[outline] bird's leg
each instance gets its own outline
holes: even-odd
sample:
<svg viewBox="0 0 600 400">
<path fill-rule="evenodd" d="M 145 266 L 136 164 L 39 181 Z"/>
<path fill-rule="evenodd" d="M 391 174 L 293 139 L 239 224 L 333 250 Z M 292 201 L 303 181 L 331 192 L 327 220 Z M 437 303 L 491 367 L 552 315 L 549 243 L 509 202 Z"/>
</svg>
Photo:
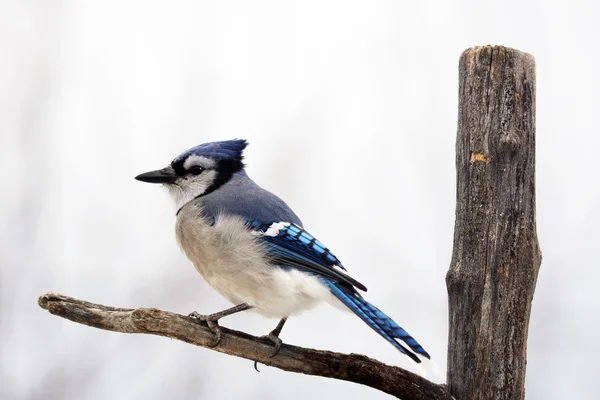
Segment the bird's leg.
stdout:
<svg viewBox="0 0 600 400">
<path fill-rule="evenodd" d="M 212 345 L 208 345 L 212 348 L 215 347 L 220 343 L 221 339 L 221 330 L 218 323 L 218 320 L 226 316 L 252 308 L 252 306 L 246 303 L 242 303 L 228 309 L 215 313 L 208 315 L 201 315 L 195 311 L 191 312 L 188 316 L 202 322 L 205 322 L 209 328 L 215 335 L 215 341 Z"/>
<path fill-rule="evenodd" d="M 287 320 L 287 317 L 281 319 L 275 329 L 268 334 L 262 337 L 270 340 L 270 341 L 274 343 L 275 346 L 273 351 L 270 357 L 275 357 L 278 353 L 280 349 L 282 344 L 282 340 L 279 337 L 279 336 L 284 325 Z"/>
<path fill-rule="evenodd" d="M 287 320 L 287 317 L 283 317 L 279 322 L 275 329 L 268 334 L 261 337 L 261 338 L 269 340 L 274 343 L 275 347 L 270 356 L 271 358 L 277 355 L 282 345 L 282 341 L 279 336 L 284 325 Z M 257 367 L 258 362 L 254 360 L 254 369 L 258 372 L 260 372 Z"/>
</svg>

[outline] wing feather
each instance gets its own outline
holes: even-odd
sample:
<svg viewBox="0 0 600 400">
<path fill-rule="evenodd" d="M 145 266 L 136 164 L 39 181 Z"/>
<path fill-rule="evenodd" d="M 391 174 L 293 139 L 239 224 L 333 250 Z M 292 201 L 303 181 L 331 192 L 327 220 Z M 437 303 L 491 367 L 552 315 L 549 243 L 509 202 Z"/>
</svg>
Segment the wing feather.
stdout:
<svg viewBox="0 0 600 400">
<path fill-rule="evenodd" d="M 282 222 L 268 224 L 257 221 L 248 221 L 247 226 L 258 234 L 274 263 L 293 267 L 320 275 L 338 282 L 346 283 L 363 291 L 368 291 L 365 286 L 347 274 L 341 262 L 322 244 L 300 226 L 292 223 Z"/>
</svg>

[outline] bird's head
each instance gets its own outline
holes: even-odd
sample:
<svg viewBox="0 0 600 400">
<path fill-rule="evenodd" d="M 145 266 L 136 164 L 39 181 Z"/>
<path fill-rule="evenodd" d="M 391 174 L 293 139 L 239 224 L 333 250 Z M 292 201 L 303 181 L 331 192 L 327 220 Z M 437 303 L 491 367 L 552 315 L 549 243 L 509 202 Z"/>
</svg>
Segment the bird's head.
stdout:
<svg viewBox="0 0 600 400">
<path fill-rule="evenodd" d="M 213 192 L 228 181 L 234 173 L 243 169 L 243 151 L 247 145 L 246 140 L 237 139 L 226 141 L 212 142 L 199 145 L 184 152 L 178 156 L 165 168 L 140 174 L 134 179 L 145 182 L 163 184 L 174 199 L 178 208 L 195 198 Z"/>
</svg>

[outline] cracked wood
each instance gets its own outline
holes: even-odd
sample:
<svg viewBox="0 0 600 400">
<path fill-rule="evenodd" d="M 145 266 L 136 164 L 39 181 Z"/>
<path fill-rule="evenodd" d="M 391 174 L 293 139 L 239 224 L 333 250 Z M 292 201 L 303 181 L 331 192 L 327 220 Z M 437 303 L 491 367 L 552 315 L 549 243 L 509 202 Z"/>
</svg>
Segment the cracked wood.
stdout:
<svg viewBox="0 0 600 400">
<path fill-rule="evenodd" d="M 527 338 L 531 306 L 541 259 L 536 232 L 535 209 L 535 67 L 532 55 L 500 46 L 486 46 L 467 50 L 461 55 L 459 65 L 459 110 L 456 148 L 457 200 L 453 255 L 446 281 L 449 295 L 448 385 L 451 394 L 457 399 L 516 400 L 524 398 Z"/>
</svg>

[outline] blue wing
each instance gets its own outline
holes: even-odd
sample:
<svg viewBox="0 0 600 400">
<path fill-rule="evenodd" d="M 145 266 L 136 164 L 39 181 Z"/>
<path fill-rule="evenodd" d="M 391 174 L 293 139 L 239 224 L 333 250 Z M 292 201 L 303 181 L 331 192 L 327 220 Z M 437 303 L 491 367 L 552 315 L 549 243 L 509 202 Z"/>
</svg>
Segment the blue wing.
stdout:
<svg viewBox="0 0 600 400">
<path fill-rule="evenodd" d="M 372 328 L 401 352 L 419 364 L 421 361 L 413 352 L 430 359 L 430 357 L 420 344 L 392 319 L 376 307 L 368 302 L 357 292 L 355 288 L 366 291 L 366 287 L 348 275 L 344 267 L 334 254 L 315 238 L 298 225 L 288 222 L 266 223 L 256 220 L 252 220 L 245 223 L 249 228 L 258 233 L 261 241 L 266 247 L 269 255 L 275 263 L 284 266 L 290 266 L 316 274 L 321 277 L 323 282 L 338 299 Z M 402 340 L 411 350 L 399 343 L 397 339 Z"/>
<path fill-rule="evenodd" d="M 367 301 L 357 292 L 336 284 L 325 279 L 325 283 L 334 295 L 369 326 L 401 352 L 409 357 L 417 363 L 422 362 L 413 352 L 430 359 L 430 355 L 425 350 L 411 335 L 388 316 L 376 307 Z M 401 339 L 410 349 L 410 351 L 396 340 Z"/>
<path fill-rule="evenodd" d="M 345 283 L 364 291 L 368 290 L 365 286 L 347 274 L 345 269 L 336 256 L 320 242 L 297 224 L 287 222 L 269 223 L 254 220 L 246 222 L 249 228 L 260 233 L 260 239 L 266 247 L 272 260 L 278 264 L 286 266 L 290 266 L 320 275 L 335 282 Z"/>
</svg>

